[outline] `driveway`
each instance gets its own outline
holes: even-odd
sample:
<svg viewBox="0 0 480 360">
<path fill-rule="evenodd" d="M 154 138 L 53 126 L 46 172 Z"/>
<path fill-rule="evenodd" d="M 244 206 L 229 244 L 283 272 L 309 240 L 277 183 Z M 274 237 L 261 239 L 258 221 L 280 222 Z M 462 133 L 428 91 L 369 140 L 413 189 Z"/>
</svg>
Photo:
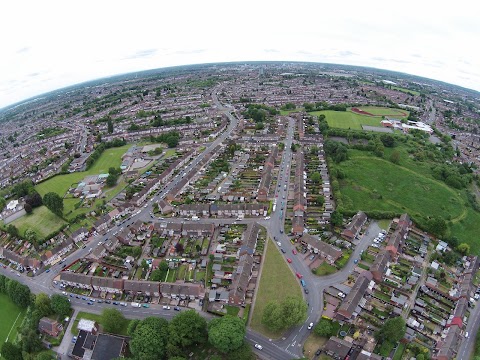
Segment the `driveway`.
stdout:
<svg viewBox="0 0 480 360">
<path fill-rule="evenodd" d="M 53 350 L 58 353 L 57 354 L 61 355 L 62 359 L 63 360 L 69 359 L 68 354 L 69 353 L 71 352 L 70 347 L 74 345 L 72 342 L 73 334 L 72 336 L 71 330 L 75 319 L 79 311 L 78 309 L 75 309 L 74 312 L 71 317 L 63 338 L 61 343 L 57 348 L 53 348 Z"/>
</svg>

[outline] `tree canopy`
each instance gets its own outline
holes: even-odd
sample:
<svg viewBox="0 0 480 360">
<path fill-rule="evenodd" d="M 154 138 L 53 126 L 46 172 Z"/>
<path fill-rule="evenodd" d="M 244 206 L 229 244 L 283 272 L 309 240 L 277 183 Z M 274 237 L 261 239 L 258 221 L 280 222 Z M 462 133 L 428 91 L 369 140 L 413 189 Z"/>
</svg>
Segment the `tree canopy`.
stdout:
<svg viewBox="0 0 480 360">
<path fill-rule="evenodd" d="M 48 192 L 43 198 L 43 202 L 47 208 L 53 212 L 55 214 L 59 216 L 62 216 L 64 207 L 63 200 L 63 198 L 58 195 L 59 194 L 52 192 Z"/>
<path fill-rule="evenodd" d="M 406 330 L 406 325 L 405 321 L 402 317 L 398 316 L 399 317 L 391 318 L 387 319 L 381 328 L 375 333 L 375 337 L 377 341 L 381 342 L 386 341 L 393 343 L 400 341 L 404 337 Z"/>
<path fill-rule="evenodd" d="M 189 310 L 180 313 L 172 319 L 169 325 L 169 342 L 175 346 L 186 347 L 196 344 L 201 344 L 207 341 L 207 324 L 205 319 L 194 310 Z"/>
<path fill-rule="evenodd" d="M 307 305 L 304 300 L 300 297 L 289 296 L 281 302 L 274 301 L 267 303 L 262 320 L 262 323 L 266 325 L 271 331 L 280 331 L 303 322 L 307 316 Z"/>
<path fill-rule="evenodd" d="M 222 352 L 227 353 L 231 352 L 241 347 L 246 331 L 244 322 L 239 317 L 228 315 L 223 316 L 225 317 L 212 319 L 208 325 L 208 340 L 213 346 Z"/>
<path fill-rule="evenodd" d="M 126 320 L 123 314 L 119 310 L 112 308 L 104 308 L 102 312 L 102 320 L 104 331 L 111 333 L 118 333 L 125 324 Z"/>
<path fill-rule="evenodd" d="M 136 327 L 130 342 L 130 349 L 135 359 L 144 360 L 156 359 L 161 360 L 166 358 L 166 349 L 168 341 L 168 321 L 162 318 L 148 317 L 139 323 Z"/>
<path fill-rule="evenodd" d="M 57 294 L 55 294 L 51 296 L 51 307 L 54 312 L 59 315 L 63 317 L 64 317 L 70 314 L 71 309 L 71 305 L 67 297 Z"/>
</svg>

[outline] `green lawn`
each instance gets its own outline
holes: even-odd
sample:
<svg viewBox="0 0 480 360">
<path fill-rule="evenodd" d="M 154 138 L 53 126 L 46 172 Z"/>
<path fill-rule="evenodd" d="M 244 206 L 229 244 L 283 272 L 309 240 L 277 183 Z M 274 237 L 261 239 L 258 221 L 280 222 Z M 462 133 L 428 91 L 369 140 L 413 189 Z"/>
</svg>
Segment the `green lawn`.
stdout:
<svg viewBox="0 0 480 360">
<path fill-rule="evenodd" d="M 23 216 L 20 218 L 15 220 L 11 223 L 19 230 L 20 234 L 24 234 L 26 229 L 30 228 L 36 232 L 37 236 L 43 238 L 49 234 L 60 228 L 66 222 L 56 215 L 52 213 L 49 209 L 44 206 L 42 206 L 34 209 L 32 214 Z"/>
<path fill-rule="evenodd" d="M 78 335 L 78 330 L 77 326 L 80 319 L 92 320 L 96 321 L 99 325 L 102 325 L 102 316 L 99 314 L 94 314 L 83 312 L 79 312 L 71 328 L 71 333 L 74 335 Z M 127 332 L 128 324 L 132 321 L 127 319 L 125 322 L 124 326 L 122 328 L 117 334 L 127 336 Z"/>
<path fill-rule="evenodd" d="M 461 198 L 455 191 L 443 183 L 434 180 L 405 167 L 396 165 L 386 160 L 374 157 L 352 155 L 349 159 L 336 166 L 345 172 L 347 178 L 340 182 L 340 189 L 345 208 L 349 210 L 357 210 L 370 211 L 374 210 L 385 211 L 407 212 L 412 216 L 439 216 L 446 219 L 459 219 L 465 216 L 464 212 L 466 211 Z"/>
<path fill-rule="evenodd" d="M 167 159 L 175 155 L 176 155 L 176 150 L 174 149 L 166 149 L 166 151 L 164 151 L 163 158 L 163 159 Z"/>
<path fill-rule="evenodd" d="M 268 330 L 261 322 L 265 306 L 269 301 L 274 300 L 281 301 L 288 296 L 297 296 L 302 297 L 302 293 L 300 285 L 281 253 L 277 249 L 269 238 L 261 277 L 257 291 L 256 299 L 253 313 L 250 325 L 252 329 L 270 338 L 277 338 L 281 336 L 281 333 L 274 333 Z"/>
<path fill-rule="evenodd" d="M 476 255 L 480 254 L 480 241 L 478 241 L 479 228 L 480 220 L 480 214 L 472 209 L 467 207 L 466 216 L 458 221 L 454 222 L 451 226 L 451 233 L 459 239 L 460 243 L 464 242 L 470 245 L 471 252 Z"/>
<path fill-rule="evenodd" d="M 377 221 L 378 225 L 381 229 L 387 230 L 391 221 L 391 219 L 382 219 Z"/>
<path fill-rule="evenodd" d="M 121 156 L 133 145 L 129 144 L 124 146 L 105 150 L 100 157 L 88 171 L 71 173 L 71 174 L 58 175 L 50 179 L 39 184 L 34 188 L 43 196 L 49 192 L 55 192 L 61 196 L 63 196 L 73 184 L 77 184 L 79 182 L 85 177 L 89 175 L 93 175 L 107 173 L 110 167 L 119 167 L 121 164 Z"/>
<path fill-rule="evenodd" d="M 309 114 L 317 116 L 321 114 L 324 114 L 330 127 L 338 128 L 362 130 L 362 125 L 374 126 L 379 127 L 381 126 L 382 115 L 393 116 L 399 118 L 403 118 L 402 113 L 410 113 L 406 110 L 402 110 L 390 108 L 376 107 L 364 106 L 359 109 L 366 111 L 375 115 L 376 116 L 371 116 L 354 113 L 349 110 L 345 111 L 341 111 L 325 110 L 312 112 Z"/>
<path fill-rule="evenodd" d="M 12 302 L 6 295 L 0 293 L 0 317 L 1 321 L 0 332 L 0 346 L 6 341 L 8 336 L 9 341 L 13 341 L 16 336 L 18 327 L 22 322 L 25 315 L 25 311 L 20 309 L 17 305 Z"/>
<path fill-rule="evenodd" d="M 324 261 L 321 265 L 314 270 L 314 273 L 319 276 L 322 276 L 331 274 L 337 271 L 337 268 L 331 265 Z"/>
<path fill-rule="evenodd" d="M 391 89 L 399 91 L 416 96 L 420 95 L 420 92 L 416 91 L 417 90 L 412 90 L 400 87 L 392 86 Z"/>
</svg>

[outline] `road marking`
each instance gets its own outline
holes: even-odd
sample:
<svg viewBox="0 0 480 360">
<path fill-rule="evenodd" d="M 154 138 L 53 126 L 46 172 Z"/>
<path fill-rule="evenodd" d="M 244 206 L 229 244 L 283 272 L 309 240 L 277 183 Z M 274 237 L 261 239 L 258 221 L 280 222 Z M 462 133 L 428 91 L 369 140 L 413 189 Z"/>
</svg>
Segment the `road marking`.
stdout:
<svg viewBox="0 0 480 360">
<path fill-rule="evenodd" d="M 7 333 L 7 337 L 5 341 L 6 342 L 7 342 L 12 331 L 21 313 L 21 311 L 17 316 L 17 317 L 8 334 Z"/>
</svg>

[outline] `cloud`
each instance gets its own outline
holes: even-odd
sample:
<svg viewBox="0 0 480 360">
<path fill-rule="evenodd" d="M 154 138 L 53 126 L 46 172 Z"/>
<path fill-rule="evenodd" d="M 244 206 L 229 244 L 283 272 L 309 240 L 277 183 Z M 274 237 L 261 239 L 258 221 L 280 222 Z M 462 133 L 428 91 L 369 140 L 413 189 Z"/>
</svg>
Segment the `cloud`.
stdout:
<svg viewBox="0 0 480 360">
<path fill-rule="evenodd" d="M 125 59 L 133 59 L 150 57 L 156 54 L 157 50 L 158 49 L 144 49 L 146 50 L 142 50 L 138 51 L 131 55 L 126 57 Z"/>
<path fill-rule="evenodd" d="M 17 54 L 20 54 L 28 52 L 30 49 L 30 47 L 23 47 L 16 51 Z"/>
<path fill-rule="evenodd" d="M 358 56 L 359 54 L 352 52 L 348 50 L 344 50 L 346 51 L 340 51 L 339 50 L 338 55 L 343 57 L 354 56 Z"/>
<path fill-rule="evenodd" d="M 206 49 L 194 49 L 190 50 L 181 50 L 172 52 L 171 54 L 187 55 L 192 54 L 197 54 L 202 53 L 206 51 Z"/>
<path fill-rule="evenodd" d="M 279 50 L 273 49 L 264 49 L 264 52 L 269 53 L 279 53 Z"/>
<path fill-rule="evenodd" d="M 31 73 L 26 76 L 32 77 L 35 77 L 40 75 L 40 73 L 38 72 L 33 72 L 35 73 Z"/>
</svg>

